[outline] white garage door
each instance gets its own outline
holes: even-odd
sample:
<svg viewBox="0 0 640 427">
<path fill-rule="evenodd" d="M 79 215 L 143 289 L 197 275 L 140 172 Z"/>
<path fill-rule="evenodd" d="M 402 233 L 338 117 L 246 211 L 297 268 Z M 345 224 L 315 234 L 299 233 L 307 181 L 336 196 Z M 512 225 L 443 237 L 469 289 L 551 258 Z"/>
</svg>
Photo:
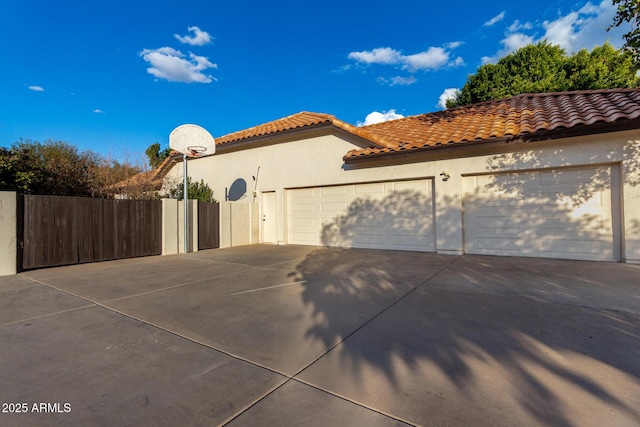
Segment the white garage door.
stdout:
<svg viewBox="0 0 640 427">
<path fill-rule="evenodd" d="M 618 186 L 616 177 L 611 174 L 616 171 L 609 166 L 573 169 L 543 170 L 529 172 L 463 177 L 464 203 L 464 233 L 466 253 L 480 254 L 543 257 L 569 259 L 618 261 L 620 254 Z"/>
<path fill-rule="evenodd" d="M 435 251 L 435 237 L 433 213 L 432 180 L 424 180 L 383 182 L 297 189 L 287 191 L 288 205 L 288 242 L 292 244 L 317 245 L 383 249 L 426 251 Z"/>
</svg>

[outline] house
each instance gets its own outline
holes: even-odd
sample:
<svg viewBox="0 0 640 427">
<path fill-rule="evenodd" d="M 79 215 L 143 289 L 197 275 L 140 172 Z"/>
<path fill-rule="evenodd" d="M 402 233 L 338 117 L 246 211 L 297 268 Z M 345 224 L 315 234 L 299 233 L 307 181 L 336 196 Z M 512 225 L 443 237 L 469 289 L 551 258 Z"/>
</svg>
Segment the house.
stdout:
<svg viewBox="0 0 640 427">
<path fill-rule="evenodd" d="M 183 157 L 179 153 L 173 152 L 155 169 L 138 174 L 109 186 L 106 189 L 107 193 L 118 199 L 139 199 L 147 197 L 152 197 L 160 195 L 164 195 L 163 188 L 166 182 L 164 178 L 178 160 L 177 159 Z"/>
<path fill-rule="evenodd" d="M 443 254 L 478 254 L 630 262 L 640 263 L 640 88 L 521 95 L 357 128 L 328 114 L 304 112 L 217 138 L 215 155 L 189 160 L 189 177 L 209 183 L 216 198 L 251 204 L 259 211 L 259 243 L 319 245 L 436 252 Z M 168 170 L 164 180 L 181 180 L 182 166 Z"/>
</svg>

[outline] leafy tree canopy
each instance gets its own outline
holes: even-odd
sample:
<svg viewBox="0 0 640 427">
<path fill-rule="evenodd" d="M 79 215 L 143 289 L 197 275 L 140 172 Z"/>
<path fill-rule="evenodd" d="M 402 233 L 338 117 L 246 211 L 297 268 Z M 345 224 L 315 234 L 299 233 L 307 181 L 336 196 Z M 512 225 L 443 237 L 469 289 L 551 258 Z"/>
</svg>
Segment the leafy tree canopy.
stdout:
<svg viewBox="0 0 640 427">
<path fill-rule="evenodd" d="M 632 29 L 624 35 L 625 41 L 625 48 L 631 55 L 637 67 L 640 67 L 640 1 L 636 0 L 613 0 L 613 5 L 617 7 L 617 12 L 613 24 L 607 29 L 609 30 L 614 27 L 618 27 L 624 23 L 631 23 Z"/>
<path fill-rule="evenodd" d="M 136 166 L 129 163 L 106 159 L 92 151 L 80 151 L 75 147 L 66 142 L 49 140 L 45 142 L 41 142 L 21 139 L 9 148 L 0 148 L 0 190 L 9 190 L 27 194 L 106 197 L 108 193 L 105 187 L 142 172 L 142 168 Z"/>
<path fill-rule="evenodd" d="M 213 190 L 202 180 L 193 182 L 190 176 L 187 179 L 187 185 L 188 199 L 195 199 L 201 202 L 213 202 L 217 201 L 213 197 Z M 181 200 L 184 198 L 184 183 L 181 181 L 169 190 L 169 197 Z"/>
<path fill-rule="evenodd" d="M 638 67 L 634 64 L 632 56 L 628 52 L 616 49 L 609 43 L 594 48 L 591 52 L 583 49 L 569 56 L 560 46 L 550 44 L 546 40 L 535 44 L 530 44 L 502 58 L 495 64 L 486 64 L 479 67 L 474 75 L 470 75 L 464 85 L 455 98 L 446 102 L 449 108 L 513 96 L 524 93 L 535 93 L 627 87 L 636 87 L 640 85 L 640 80 L 636 74 Z"/>
<path fill-rule="evenodd" d="M 170 148 L 161 149 L 160 143 L 156 142 L 156 143 L 150 145 L 145 151 L 145 153 L 148 158 L 149 166 L 153 169 L 158 168 L 163 161 L 169 156 L 171 152 Z"/>
</svg>

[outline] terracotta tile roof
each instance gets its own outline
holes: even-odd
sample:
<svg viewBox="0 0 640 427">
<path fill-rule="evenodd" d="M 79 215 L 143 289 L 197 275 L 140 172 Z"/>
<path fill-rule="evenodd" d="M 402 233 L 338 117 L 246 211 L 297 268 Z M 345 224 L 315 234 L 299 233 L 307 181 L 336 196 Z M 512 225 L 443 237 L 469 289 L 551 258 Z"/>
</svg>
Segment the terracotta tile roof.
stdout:
<svg viewBox="0 0 640 427">
<path fill-rule="evenodd" d="M 156 191 L 162 188 L 164 178 L 176 161 L 183 159 L 179 153 L 172 151 L 170 155 L 162 162 L 158 168 L 135 175 L 125 180 L 116 183 L 108 187 L 108 190 L 116 193 L 122 191 L 133 188 L 143 189 L 146 191 Z"/>
<path fill-rule="evenodd" d="M 337 119 L 335 116 L 321 113 L 305 112 L 302 112 L 280 119 L 226 135 L 215 139 L 216 145 L 224 145 L 278 133 L 326 125 L 333 126 L 358 136 L 370 142 L 372 146 L 385 147 L 386 143 L 380 136 L 373 134 L 362 128 L 359 128 Z"/>
<path fill-rule="evenodd" d="M 554 131 L 588 128 L 598 124 L 631 121 L 637 121 L 634 128 L 640 128 L 640 89 L 635 88 L 534 94 L 525 94 L 499 100 L 480 103 L 449 110 L 409 117 L 367 126 L 361 129 L 378 136 L 380 140 L 385 142 L 384 146 L 350 150 L 343 158 L 348 161 L 400 153 L 420 151 L 465 143 L 484 142 L 495 140 L 524 138 L 552 133 Z"/>
</svg>

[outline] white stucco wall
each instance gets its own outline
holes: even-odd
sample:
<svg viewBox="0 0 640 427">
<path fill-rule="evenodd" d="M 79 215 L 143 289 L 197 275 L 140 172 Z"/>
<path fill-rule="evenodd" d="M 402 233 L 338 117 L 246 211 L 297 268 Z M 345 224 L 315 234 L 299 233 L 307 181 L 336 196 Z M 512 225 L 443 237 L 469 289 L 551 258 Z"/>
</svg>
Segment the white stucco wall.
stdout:
<svg viewBox="0 0 640 427">
<path fill-rule="evenodd" d="M 187 200 L 188 222 L 188 243 L 188 252 L 198 252 L 198 215 L 197 200 Z M 177 201 L 177 229 L 178 233 L 177 240 L 178 245 L 177 250 L 178 253 L 184 253 L 185 249 L 184 238 L 185 234 L 184 213 L 184 201 Z"/>
<path fill-rule="evenodd" d="M 239 182 L 246 186 L 246 193 L 238 202 L 252 202 L 254 186 L 260 203 L 260 192 L 275 191 L 277 195 L 278 222 L 277 233 L 278 243 L 286 243 L 286 189 L 352 183 L 423 178 L 433 178 L 435 183 L 437 250 L 441 253 L 462 253 L 463 243 L 462 177 L 477 174 L 598 164 L 612 164 L 615 169 L 620 171 L 622 215 L 620 219 L 622 232 L 622 259 L 631 262 L 640 262 L 640 131 L 629 131 L 538 142 L 485 144 L 439 150 L 418 156 L 397 156 L 366 165 L 361 164 L 345 165 L 342 159 L 346 152 L 357 147 L 356 140 L 349 141 L 347 136 L 324 132 L 308 138 L 226 153 L 221 152 L 209 157 L 188 161 L 189 175 L 195 180 L 204 179 L 212 188 L 216 199 L 224 201 L 226 191 Z M 182 164 L 178 164 L 167 174 L 167 180 L 182 180 Z M 451 176 L 445 183 L 439 175 L 443 170 Z"/>
<path fill-rule="evenodd" d="M 224 201 L 220 203 L 220 248 L 223 248 L 260 243 L 258 236 L 259 230 L 258 218 L 257 213 L 259 208 L 258 203 L 236 203 Z"/>
<path fill-rule="evenodd" d="M 162 199 L 162 255 L 170 255 L 179 253 L 178 242 L 178 234 L 179 236 L 178 227 L 178 199 Z"/>
</svg>

